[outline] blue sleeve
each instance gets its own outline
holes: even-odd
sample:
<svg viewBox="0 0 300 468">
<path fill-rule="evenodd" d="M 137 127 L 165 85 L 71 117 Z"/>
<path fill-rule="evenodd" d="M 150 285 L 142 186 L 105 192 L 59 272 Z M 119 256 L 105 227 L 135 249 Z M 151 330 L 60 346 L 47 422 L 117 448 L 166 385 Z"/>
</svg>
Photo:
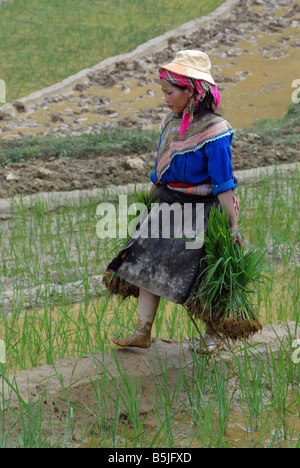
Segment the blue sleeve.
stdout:
<svg viewBox="0 0 300 468">
<path fill-rule="evenodd" d="M 212 193 L 215 195 L 222 193 L 231 189 L 234 190 L 237 185 L 237 180 L 233 177 L 232 158 L 231 147 L 232 135 L 230 135 L 208 143 L 205 146 L 205 151 L 208 163 L 208 175 L 211 180 Z"/>
<path fill-rule="evenodd" d="M 155 184 L 158 182 L 157 174 L 156 176 L 156 171 L 155 171 L 153 172 L 152 172 L 150 176 L 150 179 L 154 185 Z"/>
</svg>

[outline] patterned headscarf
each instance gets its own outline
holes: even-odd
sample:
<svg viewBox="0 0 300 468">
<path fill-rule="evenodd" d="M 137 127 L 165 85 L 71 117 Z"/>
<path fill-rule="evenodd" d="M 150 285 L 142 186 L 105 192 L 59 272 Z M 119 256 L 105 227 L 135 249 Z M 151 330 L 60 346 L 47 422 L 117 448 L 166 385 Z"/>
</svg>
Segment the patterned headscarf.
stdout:
<svg viewBox="0 0 300 468">
<path fill-rule="evenodd" d="M 198 80 L 174 73 L 164 69 L 160 75 L 160 78 L 166 80 L 173 85 L 188 86 L 194 89 L 194 94 L 187 105 L 187 106 L 183 112 L 183 116 L 182 121 L 180 128 L 179 136 L 183 136 L 190 123 L 193 119 L 193 115 L 194 111 L 199 103 L 204 99 L 208 92 L 211 92 L 215 100 L 216 108 L 218 108 L 220 100 L 220 96 L 219 92 L 215 86 L 203 80 Z"/>
</svg>

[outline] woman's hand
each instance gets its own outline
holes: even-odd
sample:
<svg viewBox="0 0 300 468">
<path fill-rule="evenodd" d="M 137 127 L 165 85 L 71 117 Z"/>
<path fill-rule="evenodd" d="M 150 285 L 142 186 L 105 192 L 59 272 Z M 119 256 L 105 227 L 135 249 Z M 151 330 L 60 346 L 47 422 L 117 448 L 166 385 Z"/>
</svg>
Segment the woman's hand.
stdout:
<svg viewBox="0 0 300 468">
<path fill-rule="evenodd" d="M 236 241 L 242 249 L 243 243 L 242 238 L 239 231 L 235 209 L 233 203 L 233 195 L 232 190 L 228 190 L 228 191 L 222 193 L 218 195 L 218 199 L 225 212 L 229 217 L 229 221 L 231 229 L 231 233 L 234 234 L 233 240 L 234 244 Z"/>
<path fill-rule="evenodd" d="M 241 235 L 239 231 L 239 228 L 237 224 L 232 226 L 231 227 L 231 232 L 233 235 L 233 243 L 238 242 L 239 245 L 242 250 L 243 246 L 243 243 Z"/>
</svg>

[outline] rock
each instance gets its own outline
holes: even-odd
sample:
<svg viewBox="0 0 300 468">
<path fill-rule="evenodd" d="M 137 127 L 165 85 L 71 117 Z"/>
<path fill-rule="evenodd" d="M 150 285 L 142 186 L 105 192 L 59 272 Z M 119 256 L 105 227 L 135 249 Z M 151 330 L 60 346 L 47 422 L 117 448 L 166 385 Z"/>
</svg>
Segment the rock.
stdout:
<svg viewBox="0 0 300 468">
<path fill-rule="evenodd" d="M 74 120 L 74 124 L 80 124 L 88 120 L 88 118 L 86 117 L 82 117 Z"/>
<path fill-rule="evenodd" d="M 247 140 L 248 138 L 248 141 L 256 140 L 260 140 L 260 139 L 259 135 L 258 135 L 254 133 L 248 133 Z"/>
<path fill-rule="evenodd" d="M 78 83 L 75 87 L 74 89 L 77 91 L 81 92 L 87 89 L 88 87 L 89 86 L 85 83 Z"/>
<path fill-rule="evenodd" d="M 243 50 L 239 48 L 232 48 L 227 51 L 227 55 L 231 57 L 235 57 L 242 54 L 243 52 Z"/>
<path fill-rule="evenodd" d="M 114 109 L 109 109 L 105 108 L 107 109 L 102 109 L 101 112 L 104 116 L 105 115 L 111 116 L 114 115 L 116 113 Z"/>
<path fill-rule="evenodd" d="M 13 173 L 10 172 L 6 175 L 5 180 L 8 181 L 15 181 L 19 180 L 19 179 L 18 175 L 17 175 Z"/>
<path fill-rule="evenodd" d="M 52 175 L 53 173 L 52 171 L 48 169 L 43 167 L 39 167 L 38 169 L 37 167 L 37 177 L 40 179 L 44 179 Z"/>
<path fill-rule="evenodd" d="M 55 123 L 58 122 L 64 122 L 62 115 L 62 113 L 60 112 L 56 112 L 50 115 L 51 119 L 51 121 Z"/>
<path fill-rule="evenodd" d="M 144 171 L 145 169 L 145 163 L 141 158 L 137 157 L 130 157 L 125 160 L 125 163 L 130 169 L 138 171 Z"/>
<path fill-rule="evenodd" d="M 104 96 L 101 96 L 94 98 L 94 101 L 95 105 L 100 105 L 98 106 L 107 105 L 111 103 L 111 101 L 108 97 Z"/>
<path fill-rule="evenodd" d="M 21 100 L 17 100 L 13 102 L 13 105 L 18 112 L 25 112 L 27 111 L 27 107 L 26 106 Z"/>
<path fill-rule="evenodd" d="M 14 106 L 13 105 L 8 103 L 9 104 L 6 104 L 0 108 L 0 120 L 9 120 L 13 119 L 16 115 L 16 111 Z"/>
<path fill-rule="evenodd" d="M 282 6 L 288 6 L 292 4 L 294 0 L 277 0 L 276 3 L 277 5 Z"/>
<path fill-rule="evenodd" d="M 8 134 L 10 135 L 6 135 L 2 137 L 2 140 L 7 141 L 12 141 L 17 139 L 21 139 L 21 136 L 17 134 Z"/>
</svg>

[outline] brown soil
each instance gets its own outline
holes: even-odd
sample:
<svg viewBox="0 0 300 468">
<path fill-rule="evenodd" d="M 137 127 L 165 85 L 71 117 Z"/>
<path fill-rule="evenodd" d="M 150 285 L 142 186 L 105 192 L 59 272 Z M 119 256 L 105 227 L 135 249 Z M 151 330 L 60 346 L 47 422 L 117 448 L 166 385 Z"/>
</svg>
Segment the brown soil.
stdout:
<svg viewBox="0 0 300 468">
<path fill-rule="evenodd" d="M 223 339 L 237 341 L 243 339 L 247 340 L 262 330 L 262 326 L 259 320 L 253 318 L 251 321 L 236 317 L 231 318 L 227 318 L 223 321 L 216 317 L 212 317 L 208 311 L 203 308 L 200 301 L 196 299 L 191 302 L 187 308 L 187 310 L 193 321 L 200 320 L 204 322 Z"/>
<path fill-rule="evenodd" d="M 22 163 L 11 163 L 0 169 L 0 198 L 8 198 L 13 195 L 19 193 L 26 195 L 42 192 L 56 191 L 61 192 L 81 189 L 83 190 L 104 187 L 108 185 L 121 185 L 129 183 L 150 182 L 150 174 L 154 170 L 156 154 L 150 154 L 112 157 L 103 156 L 99 153 L 80 159 L 63 158 L 59 159 L 52 158 L 35 159 Z M 232 148 L 234 170 L 248 169 L 256 167 L 285 164 L 300 161 L 300 148 L 286 148 L 280 145 L 266 145 L 256 139 L 254 151 L 253 148 L 252 136 L 235 141 Z M 134 160 L 134 169 L 124 169 L 130 160 Z"/>
<path fill-rule="evenodd" d="M 114 295 L 119 295 L 125 299 L 129 297 L 133 297 L 138 298 L 139 296 L 139 288 L 133 285 L 122 279 L 117 275 L 110 271 L 107 271 L 103 273 L 102 281 L 110 293 Z"/>
</svg>

